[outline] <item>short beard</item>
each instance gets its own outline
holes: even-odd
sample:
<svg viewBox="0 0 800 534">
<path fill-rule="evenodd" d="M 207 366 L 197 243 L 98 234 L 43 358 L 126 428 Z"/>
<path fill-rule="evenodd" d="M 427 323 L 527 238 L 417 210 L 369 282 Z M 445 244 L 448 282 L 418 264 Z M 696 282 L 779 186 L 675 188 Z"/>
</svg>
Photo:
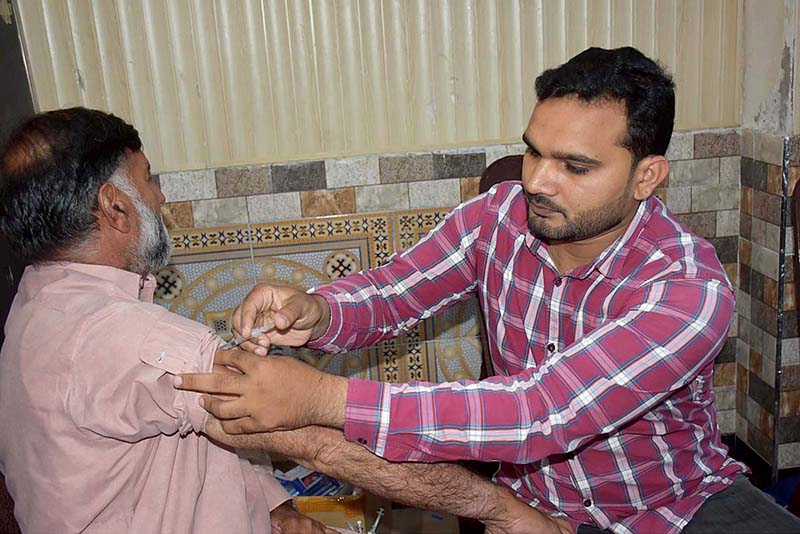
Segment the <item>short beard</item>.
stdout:
<svg viewBox="0 0 800 534">
<path fill-rule="evenodd" d="M 559 213 L 565 218 L 564 222 L 558 226 L 549 226 L 534 215 L 528 215 L 528 227 L 531 234 L 542 241 L 578 241 L 586 239 L 602 234 L 621 223 L 627 215 L 626 208 L 632 184 L 630 179 L 622 195 L 616 199 L 603 206 L 589 209 L 568 217 L 565 209 L 557 205 L 544 195 L 526 193 L 526 199 L 529 205 L 532 202 Z"/>
<path fill-rule="evenodd" d="M 139 191 L 132 187 L 128 180 L 116 175 L 110 180 L 114 185 L 128 195 L 133 204 L 139 218 L 140 234 L 135 244 L 132 244 L 128 252 L 128 258 L 126 270 L 142 275 L 155 272 L 167 264 L 172 252 L 172 244 L 161 214 L 154 211 L 144 202 Z"/>
</svg>

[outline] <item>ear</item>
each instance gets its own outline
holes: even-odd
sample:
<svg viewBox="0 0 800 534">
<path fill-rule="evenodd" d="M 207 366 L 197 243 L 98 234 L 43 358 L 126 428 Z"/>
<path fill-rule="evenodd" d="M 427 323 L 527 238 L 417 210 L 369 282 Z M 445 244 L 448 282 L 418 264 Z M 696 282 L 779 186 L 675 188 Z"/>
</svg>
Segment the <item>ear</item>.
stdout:
<svg viewBox="0 0 800 534">
<path fill-rule="evenodd" d="M 637 167 L 634 179 L 633 190 L 633 195 L 635 199 L 640 201 L 648 198 L 653 192 L 668 176 L 670 167 L 669 161 L 663 156 L 657 155 L 649 156 L 640 161 Z"/>
<path fill-rule="evenodd" d="M 98 196 L 99 218 L 109 226 L 119 232 L 126 234 L 131 232 L 134 227 L 134 217 L 135 209 L 128 196 L 123 193 L 110 182 L 105 182 L 99 187 Z"/>
</svg>

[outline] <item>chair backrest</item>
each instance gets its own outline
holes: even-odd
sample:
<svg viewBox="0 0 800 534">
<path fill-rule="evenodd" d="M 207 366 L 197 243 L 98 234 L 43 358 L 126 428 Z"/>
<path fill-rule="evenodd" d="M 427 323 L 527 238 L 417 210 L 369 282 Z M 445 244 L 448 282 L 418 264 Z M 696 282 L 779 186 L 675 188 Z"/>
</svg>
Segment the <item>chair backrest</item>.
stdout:
<svg viewBox="0 0 800 534">
<path fill-rule="evenodd" d="M 522 155 L 509 155 L 496 160 L 487 167 L 482 174 L 479 184 L 479 193 L 484 193 L 498 183 L 505 181 L 520 180 L 522 175 Z M 480 330 L 483 352 L 483 357 L 480 374 L 481 379 L 494 375 L 493 367 L 489 357 L 488 342 L 484 327 L 485 323 L 481 312 Z"/>
<path fill-rule="evenodd" d="M 479 193 L 483 193 L 489 190 L 492 186 L 504 181 L 516 180 L 520 180 L 522 176 L 522 167 L 523 155 L 510 155 L 499 159 L 490 164 L 482 174 L 479 184 Z"/>
</svg>

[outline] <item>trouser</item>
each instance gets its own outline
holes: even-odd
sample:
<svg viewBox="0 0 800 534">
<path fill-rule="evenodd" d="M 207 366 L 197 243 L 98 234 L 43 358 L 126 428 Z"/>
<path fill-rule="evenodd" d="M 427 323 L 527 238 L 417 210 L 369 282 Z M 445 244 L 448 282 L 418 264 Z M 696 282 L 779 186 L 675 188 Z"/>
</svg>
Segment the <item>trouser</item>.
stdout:
<svg viewBox="0 0 800 534">
<path fill-rule="evenodd" d="M 721 492 L 709 497 L 695 514 L 683 531 L 686 534 L 796 534 L 800 533 L 800 519 L 792 514 L 776 503 L 772 497 L 753 486 L 745 477 L 741 476 L 730 486 Z M 577 534 L 605 534 L 609 532 L 592 525 L 582 524 L 577 528 Z"/>
</svg>

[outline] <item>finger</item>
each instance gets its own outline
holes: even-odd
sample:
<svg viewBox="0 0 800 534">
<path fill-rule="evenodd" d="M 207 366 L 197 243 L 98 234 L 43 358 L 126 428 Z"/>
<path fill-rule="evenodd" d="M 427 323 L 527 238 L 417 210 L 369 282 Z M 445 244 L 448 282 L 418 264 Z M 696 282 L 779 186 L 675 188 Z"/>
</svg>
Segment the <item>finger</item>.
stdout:
<svg viewBox="0 0 800 534">
<path fill-rule="evenodd" d="M 265 335 L 259 337 L 252 340 L 245 341 L 239 348 L 243 350 L 257 354 L 260 356 L 265 356 L 269 350 L 270 344 L 269 338 Z"/>
<path fill-rule="evenodd" d="M 242 333 L 244 337 L 248 337 L 251 332 L 257 318 L 261 314 L 270 310 L 273 303 L 273 299 L 272 288 L 267 285 L 257 285 L 248 295 L 234 313 L 238 320 L 234 319 L 234 325 L 238 327 Z"/>
<path fill-rule="evenodd" d="M 225 420 L 221 421 L 222 426 L 226 433 L 233 435 L 258 432 L 269 430 L 270 429 L 261 425 L 251 417 L 244 417 L 239 419 Z"/>
<path fill-rule="evenodd" d="M 213 373 L 225 374 L 236 375 L 240 375 L 242 374 L 239 370 L 223 365 L 214 364 L 212 370 Z"/>
<path fill-rule="evenodd" d="M 215 353 L 214 364 L 219 365 L 223 365 L 237 369 L 245 373 L 252 370 L 254 366 L 259 360 L 252 354 L 242 350 L 234 349 L 229 350 L 219 349 Z"/>
<path fill-rule="evenodd" d="M 293 326 L 303 314 L 303 303 L 300 299 L 294 298 L 290 298 L 285 305 L 274 314 L 272 318 L 273 321 L 277 330 L 287 330 Z"/>
<path fill-rule="evenodd" d="M 176 375 L 173 380 L 173 386 L 179 389 L 201 392 L 203 393 L 241 395 L 244 391 L 243 375 L 208 373 L 191 373 Z"/>
<path fill-rule="evenodd" d="M 240 335 L 241 317 L 241 304 L 235 308 L 233 313 L 231 317 L 231 331 L 234 338 L 238 335 Z"/>
<path fill-rule="evenodd" d="M 241 420 L 237 419 L 232 420 L 221 420 L 220 423 L 225 433 L 231 435 L 239 435 L 245 433 L 240 429 L 241 425 Z"/>
<path fill-rule="evenodd" d="M 237 419 L 249 416 L 244 400 L 239 397 L 229 400 L 221 399 L 206 395 L 200 398 L 201 406 L 219 420 L 224 420 Z"/>
</svg>

